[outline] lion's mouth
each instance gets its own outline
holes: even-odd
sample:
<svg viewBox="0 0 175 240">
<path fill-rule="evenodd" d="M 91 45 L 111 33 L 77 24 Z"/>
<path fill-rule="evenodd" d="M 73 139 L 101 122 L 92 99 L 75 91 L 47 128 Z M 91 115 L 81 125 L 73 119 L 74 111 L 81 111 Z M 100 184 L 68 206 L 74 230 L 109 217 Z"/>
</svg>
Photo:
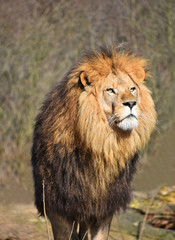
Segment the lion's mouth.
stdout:
<svg viewBox="0 0 175 240">
<path fill-rule="evenodd" d="M 134 117 L 137 121 L 138 120 L 136 116 L 132 114 L 130 114 L 128 115 L 122 119 L 120 120 L 116 120 L 115 123 L 118 124 L 125 120 L 126 119 L 132 120 Z"/>
<path fill-rule="evenodd" d="M 117 124 L 118 128 L 122 129 L 124 131 L 130 131 L 134 129 L 134 128 L 138 126 L 138 120 L 136 116 L 132 114 L 130 114 L 128 115 L 121 120 L 116 122 L 118 123 Z"/>
</svg>

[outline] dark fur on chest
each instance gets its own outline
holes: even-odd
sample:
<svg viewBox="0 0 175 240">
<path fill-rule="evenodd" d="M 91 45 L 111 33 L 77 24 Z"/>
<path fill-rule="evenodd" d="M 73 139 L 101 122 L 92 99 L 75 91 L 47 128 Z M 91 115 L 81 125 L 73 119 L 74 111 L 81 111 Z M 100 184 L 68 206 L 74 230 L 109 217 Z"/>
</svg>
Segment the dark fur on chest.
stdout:
<svg viewBox="0 0 175 240">
<path fill-rule="evenodd" d="M 51 155 L 48 154 L 44 146 L 44 142 L 34 139 L 32 154 L 33 173 L 35 186 L 35 203 L 40 214 L 43 215 L 43 189 L 42 184 L 44 180 L 45 187 L 45 203 L 47 213 L 51 210 L 57 213 L 69 221 L 79 221 L 91 222 L 94 220 L 101 221 L 113 215 L 117 211 L 121 209 L 125 209 L 131 198 L 130 182 L 135 171 L 136 162 L 138 161 L 138 154 L 136 154 L 126 167 L 113 181 L 106 186 L 107 192 L 104 194 L 101 189 L 97 186 L 96 190 L 98 193 L 96 198 L 92 197 L 90 193 L 90 188 L 93 183 L 93 176 L 95 173 L 89 164 L 86 165 L 85 159 L 80 158 L 81 151 L 76 149 L 72 154 L 65 154 L 63 158 L 57 153 L 57 148 L 53 149 Z M 87 158 L 91 156 L 86 156 Z"/>
</svg>

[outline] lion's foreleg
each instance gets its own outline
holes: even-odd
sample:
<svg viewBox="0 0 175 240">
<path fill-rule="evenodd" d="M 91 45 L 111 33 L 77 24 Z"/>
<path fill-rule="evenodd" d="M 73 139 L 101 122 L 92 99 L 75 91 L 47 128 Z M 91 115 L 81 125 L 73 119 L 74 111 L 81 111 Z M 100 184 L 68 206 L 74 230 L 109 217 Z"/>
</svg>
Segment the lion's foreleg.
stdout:
<svg viewBox="0 0 175 240">
<path fill-rule="evenodd" d="M 69 223 L 64 219 L 58 215 L 53 213 L 52 214 L 48 214 L 48 217 L 51 223 L 54 239 L 55 240 L 71 240 L 69 239 L 79 240 L 78 236 L 76 232 L 76 224 L 74 223 Z"/>
<path fill-rule="evenodd" d="M 98 225 L 91 226 L 89 230 L 88 231 L 88 240 L 107 240 L 108 238 L 110 228 L 112 217 L 110 218 L 105 220 L 102 224 Z"/>
<path fill-rule="evenodd" d="M 107 240 L 108 238 L 110 228 L 112 217 L 105 220 L 105 221 L 100 224 L 94 223 L 89 227 L 87 228 L 84 226 L 80 226 L 80 230 L 79 237 L 80 240 Z"/>
</svg>

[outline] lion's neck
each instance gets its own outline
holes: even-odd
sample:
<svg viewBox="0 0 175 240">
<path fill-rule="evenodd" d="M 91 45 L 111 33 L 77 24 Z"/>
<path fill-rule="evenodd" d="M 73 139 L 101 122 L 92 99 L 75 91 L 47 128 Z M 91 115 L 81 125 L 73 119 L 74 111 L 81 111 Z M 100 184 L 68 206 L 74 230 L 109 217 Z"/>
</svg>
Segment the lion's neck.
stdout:
<svg viewBox="0 0 175 240">
<path fill-rule="evenodd" d="M 123 132 L 120 130 L 114 130 L 109 126 L 107 121 L 103 118 L 98 115 L 95 111 L 86 115 L 80 116 L 78 124 L 80 140 L 84 149 L 88 149 L 90 151 L 94 166 L 95 169 L 98 169 L 98 174 L 105 176 L 110 179 L 118 175 L 123 170 L 134 155 L 137 152 L 142 148 L 143 148 L 149 137 L 149 135 L 146 131 L 146 128 L 140 126 L 130 132 Z"/>
</svg>

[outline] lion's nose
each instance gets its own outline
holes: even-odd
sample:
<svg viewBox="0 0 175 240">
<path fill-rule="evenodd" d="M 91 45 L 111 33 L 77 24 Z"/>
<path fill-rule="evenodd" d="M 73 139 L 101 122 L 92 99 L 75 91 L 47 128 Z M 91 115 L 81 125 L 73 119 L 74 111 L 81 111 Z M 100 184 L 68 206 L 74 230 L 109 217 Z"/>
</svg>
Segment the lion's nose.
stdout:
<svg viewBox="0 0 175 240">
<path fill-rule="evenodd" d="M 136 105 L 136 101 L 126 101 L 128 102 L 124 102 L 123 105 L 126 106 L 127 106 L 131 109 Z"/>
</svg>

